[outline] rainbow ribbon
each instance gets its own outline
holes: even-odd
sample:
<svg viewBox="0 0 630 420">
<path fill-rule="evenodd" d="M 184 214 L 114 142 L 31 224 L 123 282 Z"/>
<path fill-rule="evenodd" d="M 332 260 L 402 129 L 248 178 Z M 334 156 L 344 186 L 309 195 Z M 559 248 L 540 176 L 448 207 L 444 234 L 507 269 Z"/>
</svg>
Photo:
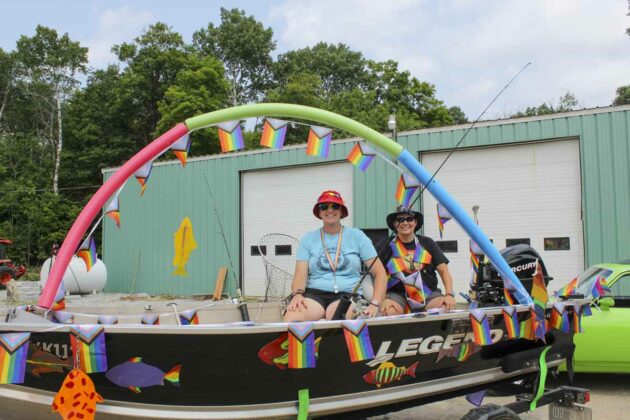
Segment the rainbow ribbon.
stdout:
<svg viewBox="0 0 630 420">
<path fill-rule="evenodd" d="M 145 164 L 138 170 L 134 174 L 134 175 L 141 186 L 141 196 L 143 195 L 147 185 L 150 176 L 152 171 L 153 162 L 152 161 Z"/>
<path fill-rule="evenodd" d="M 186 167 L 188 153 L 191 146 L 191 139 L 189 133 L 187 133 L 176 141 L 170 148 L 178 159 L 180 160 L 182 167 Z"/>
<path fill-rule="evenodd" d="M 86 238 L 76 255 L 84 261 L 88 272 L 91 270 L 97 259 L 96 248 L 96 244 L 93 236 L 89 236 L 91 237 Z"/>
<path fill-rule="evenodd" d="M 405 271 L 406 266 L 405 268 L 404 260 L 401 258 L 392 258 L 388 261 L 387 265 L 387 269 L 390 274 L 394 274 Z"/>
<path fill-rule="evenodd" d="M 119 193 L 117 193 L 111 201 L 105 211 L 105 215 L 111 218 L 115 222 L 117 227 L 120 228 L 120 222 L 119 199 Z"/>
<path fill-rule="evenodd" d="M 279 150 L 283 148 L 287 129 L 288 122 L 286 121 L 269 118 L 266 118 L 264 122 L 262 136 L 261 135 L 260 145 L 264 147 L 273 148 Z"/>
<path fill-rule="evenodd" d="M 240 150 L 244 148 L 244 141 L 240 121 L 229 121 L 219 124 L 218 125 L 218 132 L 221 150 L 223 153 Z"/>
<path fill-rule="evenodd" d="M 356 144 L 355 145 L 346 158 L 350 162 L 361 171 L 364 172 L 372 162 L 376 156 L 376 152 L 370 147 L 366 144 L 361 142 Z"/>
<path fill-rule="evenodd" d="M 143 314 L 141 318 L 141 324 L 146 325 L 159 325 L 159 315 L 157 314 Z"/>
<path fill-rule="evenodd" d="M 79 361 L 79 368 L 86 373 L 107 372 L 107 359 L 105 341 L 105 331 L 103 325 L 74 325 L 70 327 L 70 335 L 72 351 L 75 359 Z"/>
<path fill-rule="evenodd" d="M 321 157 L 327 158 L 329 154 L 332 137 L 332 129 L 324 127 L 311 126 L 309 131 L 306 154 L 310 156 Z"/>
<path fill-rule="evenodd" d="M 400 177 L 397 188 L 395 197 L 398 203 L 403 205 L 405 207 L 409 207 L 413 196 L 418 189 L 420 185 L 418 181 L 410 175 L 406 173 L 402 173 Z"/>
<path fill-rule="evenodd" d="M 312 322 L 302 322 L 300 323 L 292 323 L 288 325 L 288 367 L 292 369 L 310 368 L 314 368 L 316 363 L 316 355 L 314 326 Z"/>
<path fill-rule="evenodd" d="M 576 277 L 568 283 L 563 287 L 555 292 L 554 291 L 554 296 L 568 296 L 574 294 L 577 288 L 578 282 L 578 278 Z"/>
<path fill-rule="evenodd" d="M 191 309 L 179 313 L 180 323 L 182 325 L 195 325 L 199 324 L 199 321 L 197 312 L 195 309 Z"/>
<path fill-rule="evenodd" d="M 358 319 L 354 320 L 343 321 L 342 324 L 345 338 L 351 362 L 358 362 L 374 358 L 374 354 L 367 326 L 365 319 Z"/>
<path fill-rule="evenodd" d="M 474 342 L 480 346 L 487 345 L 492 343 L 488 317 L 484 311 L 480 309 L 470 309 L 470 320 L 474 335 Z"/>
<path fill-rule="evenodd" d="M 444 226 L 445 224 L 452 219 L 452 215 L 448 211 L 441 203 L 437 203 L 437 215 L 440 238 L 441 240 L 443 236 Z"/>
<path fill-rule="evenodd" d="M 502 307 L 502 312 L 508 336 L 509 339 L 519 338 L 520 332 L 520 325 L 518 319 L 518 313 L 517 309 L 513 306 Z"/>
<path fill-rule="evenodd" d="M 0 335 L 0 384 L 14 384 L 23 383 L 28 352 L 28 342 L 30 337 L 30 333 L 5 333 Z"/>
</svg>

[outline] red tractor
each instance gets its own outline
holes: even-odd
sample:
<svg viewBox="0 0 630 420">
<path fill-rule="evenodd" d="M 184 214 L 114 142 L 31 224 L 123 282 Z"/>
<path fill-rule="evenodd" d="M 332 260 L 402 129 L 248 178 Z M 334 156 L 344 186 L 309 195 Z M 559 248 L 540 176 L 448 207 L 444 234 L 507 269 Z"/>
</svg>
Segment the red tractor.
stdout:
<svg viewBox="0 0 630 420">
<path fill-rule="evenodd" d="M 5 289 L 8 282 L 14 279 L 19 278 L 25 274 L 26 270 L 26 266 L 15 266 L 11 260 L 7 258 L 6 251 L 6 247 L 12 244 L 12 241 L 5 239 L 0 239 L 0 290 Z"/>
</svg>

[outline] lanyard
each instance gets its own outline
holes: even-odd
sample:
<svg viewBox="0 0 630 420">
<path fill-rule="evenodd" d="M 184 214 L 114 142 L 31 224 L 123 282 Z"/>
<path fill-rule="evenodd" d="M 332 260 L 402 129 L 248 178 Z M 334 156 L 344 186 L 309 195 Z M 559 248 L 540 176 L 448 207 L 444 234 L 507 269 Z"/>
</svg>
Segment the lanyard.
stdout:
<svg viewBox="0 0 630 420">
<path fill-rule="evenodd" d="M 336 294 L 338 290 L 336 279 L 336 270 L 338 266 L 339 257 L 341 252 L 341 247 L 343 231 L 343 225 L 340 230 L 334 264 L 329 253 L 326 246 L 324 239 L 324 232 L 322 227 L 320 230 L 320 235 L 325 254 L 330 266 L 333 273 L 334 289 Z"/>
</svg>

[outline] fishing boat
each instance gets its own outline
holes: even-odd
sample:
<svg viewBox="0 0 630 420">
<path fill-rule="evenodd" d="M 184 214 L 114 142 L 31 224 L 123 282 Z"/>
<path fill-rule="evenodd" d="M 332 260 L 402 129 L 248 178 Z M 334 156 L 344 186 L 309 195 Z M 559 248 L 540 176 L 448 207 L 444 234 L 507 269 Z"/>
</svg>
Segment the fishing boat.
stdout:
<svg viewBox="0 0 630 420">
<path fill-rule="evenodd" d="M 108 415 L 153 418 L 294 418 L 305 413 L 313 417 L 385 412 L 486 389 L 509 389 L 509 385 L 520 384 L 516 392 L 535 389 L 540 370 L 554 369 L 573 355 L 573 333 L 580 331 L 579 320 L 589 301 L 568 297 L 559 305 L 536 302 L 489 239 L 465 211 L 407 150 L 387 137 L 355 121 L 327 111 L 291 104 L 254 104 L 213 112 L 185 120 L 152 142 L 117 170 L 92 197 L 69 231 L 57 255 L 37 305 L 12 309 L 0 327 L 0 357 L 14 369 L 0 375 L 6 385 L 0 385 L 0 398 L 17 406 L 50 407 L 68 417 L 70 412 L 91 418 L 97 410 L 101 419 Z M 195 130 L 248 118 L 266 116 L 307 120 L 349 132 L 392 159 L 438 200 L 464 229 L 493 266 L 516 301 L 509 305 L 448 312 L 416 312 L 398 316 L 288 324 L 279 318 L 266 322 L 250 321 L 247 304 L 237 300 L 227 304 L 241 322 L 210 322 L 212 308 L 199 309 L 187 323 L 178 318 L 156 325 L 143 314 L 126 317 L 123 323 L 100 325 L 53 310 L 64 272 L 92 223 L 128 179 L 160 155 L 176 146 L 187 151 L 187 135 Z M 62 393 L 80 385 L 89 386 L 84 393 Z M 25 360 L 21 379 L 18 356 Z"/>
</svg>

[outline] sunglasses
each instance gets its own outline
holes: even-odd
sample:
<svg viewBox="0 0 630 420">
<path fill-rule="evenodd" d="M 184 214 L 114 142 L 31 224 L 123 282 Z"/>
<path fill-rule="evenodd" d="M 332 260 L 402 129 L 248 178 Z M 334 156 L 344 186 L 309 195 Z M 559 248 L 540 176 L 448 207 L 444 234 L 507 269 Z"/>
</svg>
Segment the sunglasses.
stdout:
<svg viewBox="0 0 630 420">
<path fill-rule="evenodd" d="M 339 210 L 341 207 L 341 205 L 336 203 L 320 203 L 318 206 L 319 210 L 321 211 L 325 211 L 331 208 L 334 210 Z"/>
<path fill-rule="evenodd" d="M 407 222 L 410 223 L 416 220 L 415 216 L 411 215 L 407 216 L 403 216 L 396 218 L 396 222 L 399 223 Z"/>
</svg>

